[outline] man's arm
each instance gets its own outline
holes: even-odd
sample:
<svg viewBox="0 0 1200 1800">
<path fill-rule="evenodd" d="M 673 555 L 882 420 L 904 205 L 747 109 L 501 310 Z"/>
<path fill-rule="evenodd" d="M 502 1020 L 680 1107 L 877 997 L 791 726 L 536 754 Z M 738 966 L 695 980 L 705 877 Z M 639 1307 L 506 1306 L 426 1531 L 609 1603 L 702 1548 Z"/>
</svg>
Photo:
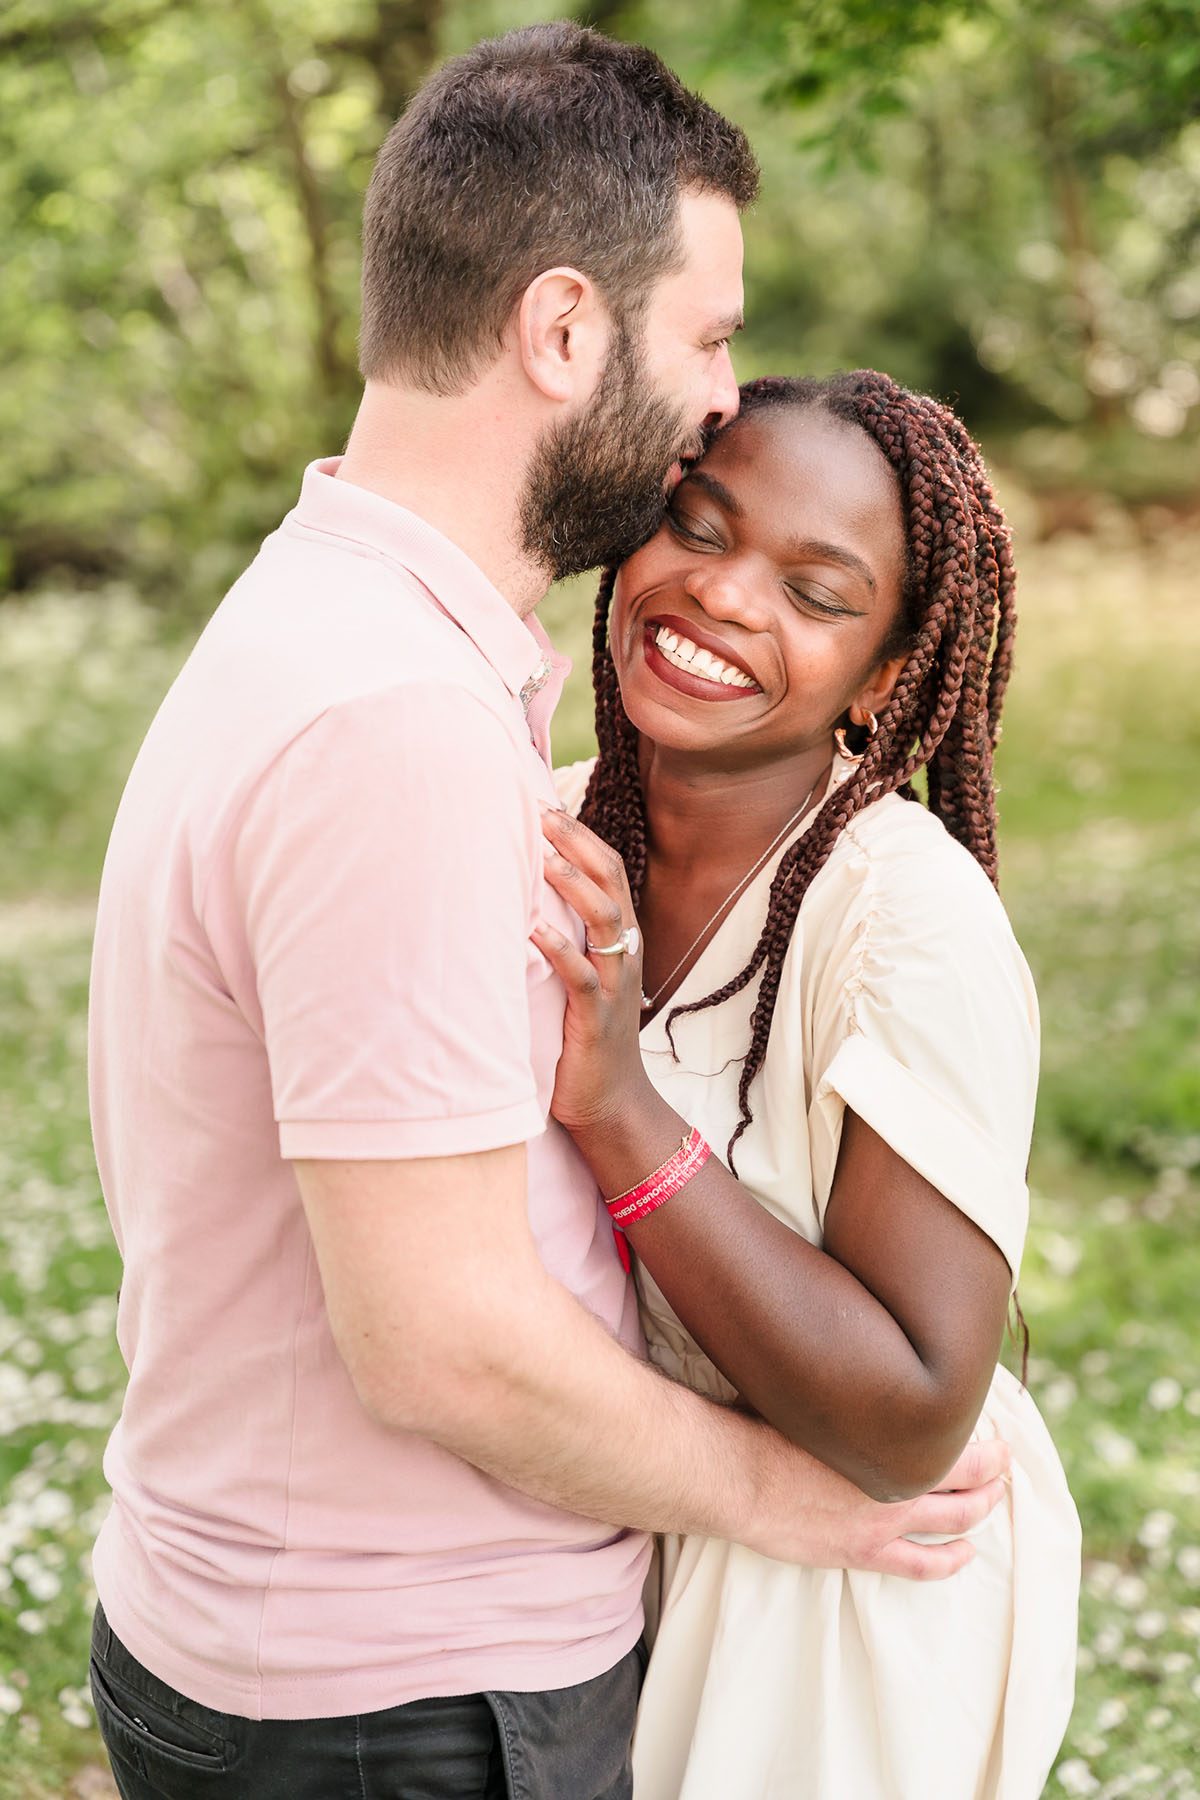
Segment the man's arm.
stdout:
<svg viewBox="0 0 1200 1800">
<path fill-rule="evenodd" d="M 526 1219 L 524 1146 L 471 1155 L 390 1162 L 298 1162 L 296 1172 L 316 1250 L 333 1334 L 363 1405 L 385 1427 L 419 1433 L 534 1498 L 617 1525 L 728 1537 L 778 1558 L 820 1566 L 857 1566 L 928 1579 L 954 1573 L 972 1554 L 966 1543 L 920 1547 L 905 1540 L 906 1532 L 960 1533 L 983 1518 L 999 1498 L 1006 1451 L 993 1445 L 974 1446 L 948 1479 L 973 1492 L 943 1492 L 893 1506 L 874 1502 L 761 1422 L 698 1397 L 629 1355 L 541 1265 Z"/>
</svg>

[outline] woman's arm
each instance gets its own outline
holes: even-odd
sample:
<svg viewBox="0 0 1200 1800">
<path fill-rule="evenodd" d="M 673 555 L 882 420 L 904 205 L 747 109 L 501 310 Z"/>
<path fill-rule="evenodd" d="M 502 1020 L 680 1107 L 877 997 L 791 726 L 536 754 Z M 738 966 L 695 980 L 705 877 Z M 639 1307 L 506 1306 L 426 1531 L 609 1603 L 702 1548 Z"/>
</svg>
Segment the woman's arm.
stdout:
<svg viewBox="0 0 1200 1800">
<path fill-rule="evenodd" d="M 1010 1270 L 993 1242 L 848 1109 L 825 1225 L 825 1249 L 817 1249 L 766 1211 L 715 1158 L 672 1200 L 629 1230 L 630 1241 L 686 1328 L 749 1403 L 781 1432 L 880 1500 L 910 1496 L 931 1487 L 953 1461 L 975 1424 L 994 1370 L 1009 1296 Z M 628 1190 L 671 1155 L 690 1126 L 651 1088 L 636 1043 L 640 968 L 628 956 L 591 961 L 554 933 L 536 939 L 564 979 L 570 1000 L 554 1106 L 608 1197 Z M 618 858 L 574 820 L 547 815 L 547 837 L 561 854 L 548 857 L 548 876 L 602 944 L 633 918 Z"/>
</svg>

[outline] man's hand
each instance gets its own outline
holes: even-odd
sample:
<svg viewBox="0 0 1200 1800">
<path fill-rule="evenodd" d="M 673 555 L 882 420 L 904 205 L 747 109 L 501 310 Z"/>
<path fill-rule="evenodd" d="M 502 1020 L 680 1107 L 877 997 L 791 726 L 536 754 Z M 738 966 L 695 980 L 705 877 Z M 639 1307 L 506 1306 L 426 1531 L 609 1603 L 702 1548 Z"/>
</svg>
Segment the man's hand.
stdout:
<svg viewBox="0 0 1200 1800">
<path fill-rule="evenodd" d="M 767 1556 L 817 1567 L 850 1567 L 922 1581 L 944 1579 L 967 1565 L 975 1555 L 971 1543 L 962 1535 L 982 1523 L 1004 1496 L 1011 1456 L 1007 1444 L 993 1439 L 969 1445 L 935 1491 L 911 1500 L 887 1504 L 871 1500 L 849 1482 L 802 1452 L 790 1451 L 798 1461 L 789 1470 L 782 1459 L 763 1517 L 753 1524 L 744 1541 Z M 952 1541 L 937 1543 L 911 1542 L 914 1533 L 949 1537 Z M 796 1507 L 796 1493 L 803 1494 L 803 1507 Z"/>
</svg>

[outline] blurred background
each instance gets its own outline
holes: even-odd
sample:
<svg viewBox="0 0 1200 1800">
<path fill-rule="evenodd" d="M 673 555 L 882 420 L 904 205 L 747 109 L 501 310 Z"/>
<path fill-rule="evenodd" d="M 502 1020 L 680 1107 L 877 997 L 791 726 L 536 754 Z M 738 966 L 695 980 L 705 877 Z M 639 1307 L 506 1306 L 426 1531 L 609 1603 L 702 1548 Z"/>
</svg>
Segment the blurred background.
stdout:
<svg viewBox="0 0 1200 1800">
<path fill-rule="evenodd" d="M 751 133 L 764 167 L 763 200 L 747 222 L 748 330 L 736 347 L 740 375 L 874 365 L 956 404 L 984 446 L 1016 530 L 1023 616 L 1000 763 L 1004 894 L 1040 985 L 1046 1038 L 1031 1240 L 1020 1291 L 1034 1342 L 1029 1381 L 1062 1449 L 1086 1526 L 1079 1704 L 1048 1794 L 1194 1796 L 1200 1707 L 1200 1352 L 1192 1312 L 1200 1282 L 1200 357 L 1200 11 L 1191 0 L 663 0 L 595 5 L 572 15 L 649 44 Z M 90 1544 L 105 1502 L 99 1459 L 124 1376 L 112 1337 L 118 1269 L 97 1187 L 86 1117 L 83 1040 L 90 925 L 104 845 L 125 773 L 158 700 L 220 594 L 293 501 L 305 462 L 339 448 L 354 414 L 358 210 L 377 144 L 426 69 L 484 35 L 571 9 L 512 0 L 7 0 L 0 14 L 0 432 L 0 1004 L 0 1797 L 100 1799 L 109 1789 L 85 1691 Z M 588 751 L 587 581 L 552 594 L 546 620 L 579 662 L 557 731 L 560 761 Z"/>
</svg>

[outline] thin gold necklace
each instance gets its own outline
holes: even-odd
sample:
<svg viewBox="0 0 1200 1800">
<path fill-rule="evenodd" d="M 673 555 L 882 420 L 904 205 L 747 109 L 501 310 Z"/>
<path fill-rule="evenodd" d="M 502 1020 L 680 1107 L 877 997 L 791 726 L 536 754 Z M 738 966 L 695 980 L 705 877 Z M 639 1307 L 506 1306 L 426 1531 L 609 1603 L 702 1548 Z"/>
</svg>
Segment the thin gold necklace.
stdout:
<svg viewBox="0 0 1200 1800">
<path fill-rule="evenodd" d="M 801 821 L 827 772 L 824 768 L 818 775 L 801 805 L 785 824 L 765 850 L 705 923 L 653 995 L 648 996 L 643 989 L 641 997 L 642 1011 L 653 1011 L 661 996 L 697 946 L 767 862 L 776 848 L 792 829 Z"/>
</svg>

